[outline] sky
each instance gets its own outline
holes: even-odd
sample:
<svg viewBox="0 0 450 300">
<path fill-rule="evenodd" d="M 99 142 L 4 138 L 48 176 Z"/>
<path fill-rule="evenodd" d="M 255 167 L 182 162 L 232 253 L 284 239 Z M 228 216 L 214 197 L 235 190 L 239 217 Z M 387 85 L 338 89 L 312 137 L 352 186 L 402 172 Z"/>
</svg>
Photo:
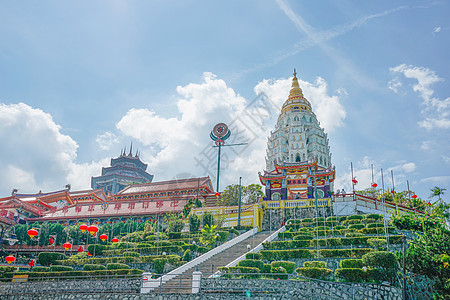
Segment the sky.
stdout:
<svg viewBox="0 0 450 300">
<path fill-rule="evenodd" d="M 95 176 L 126 148 L 138 149 L 155 181 L 196 176 L 210 176 L 216 187 L 217 151 L 208 135 L 216 123 L 225 122 L 233 132 L 227 144 L 248 143 L 244 145 L 223 148 L 220 175 L 220 190 L 242 178 L 242 184 L 259 183 L 258 172 L 264 172 L 267 137 L 274 128 L 282 105 L 288 96 L 294 67 L 301 87 L 328 136 L 336 173 L 335 189 L 351 190 L 351 162 L 358 182 L 356 189 L 369 188 L 372 181 L 372 164 L 375 182 L 381 187 L 381 168 L 386 189 L 392 187 L 391 170 L 396 191 L 409 189 L 426 199 L 435 185 L 445 189 L 450 196 L 450 18 L 450 1 L 189 1 L 0 1 L 0 197 L 7 197 L 14 188 L 21 193 L 45 192 L 63 189 L 69 182 L 73 190 L 90 189 L 91 176 Z"/>
</svg>

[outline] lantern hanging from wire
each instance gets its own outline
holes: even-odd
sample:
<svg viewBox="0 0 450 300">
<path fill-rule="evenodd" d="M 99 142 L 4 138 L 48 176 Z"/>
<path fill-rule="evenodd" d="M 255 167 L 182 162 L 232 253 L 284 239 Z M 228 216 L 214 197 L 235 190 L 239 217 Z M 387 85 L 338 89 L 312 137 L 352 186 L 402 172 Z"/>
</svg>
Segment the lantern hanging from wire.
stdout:
<svg viewBox="0 0 450 300">
<path fill-rule="evenodd" d="M 85 224 L 83 224 L 79 226 L 79 228 L 82 232 L 83 234 L 88 228 L 89 227 Z"/>
<path fill-rule="evenodd" d="M 98 227 L 96 226 L 90 226 L 87 228 L 88 232 L 92 235 L 90 236 L 95 236 L 98 231 Z"/>
<path fill-rule="evenodd" d="M 115 243 L 119 242 L 119 239 L 118 238 L 114 238 L 113 237 L 112 242 Z"/>
<path fill-rule="evenodd" d="M 28 236 L 29 234 L 30 239 L 32 239 L 39 234 L 38 231 L 33 228 L 27 231 Z"/>
<path fill-rule="evenodd" d="M 63 244 L 63 248 L 67 251 L 68 250 L 72 247 L 72 244 L 68 242 L 67 242 Z"/>
<path fill-rule="evenodd" d="M 377 187 L 377 183 L 372 183 L 372 187 L 375 188 Z"/>
<path fill-rule="evenodd" d="M 16 259 L 14 256 L 10 255 L 6 257 L 5 256 L 5 261 L 9 264 L 13 263 Z"/>
<path fill-rule="evenodd" d="M 106 234 L 102 234 L 102 236 L 101 234 L 99 238 L 104 242 L 108 239 L 108 236 Z"/>
</svg>

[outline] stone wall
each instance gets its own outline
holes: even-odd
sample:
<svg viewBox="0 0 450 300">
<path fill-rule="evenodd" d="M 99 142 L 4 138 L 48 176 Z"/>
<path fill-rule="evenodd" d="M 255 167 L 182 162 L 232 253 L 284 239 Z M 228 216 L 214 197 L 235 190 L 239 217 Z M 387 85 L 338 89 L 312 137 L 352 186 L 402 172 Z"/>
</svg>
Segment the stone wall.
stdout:
<svg viewBox="0 0 450 300">
<path fill-rule="evenodd" d="M 275 230 L 281 227 L 283 223 L 290 219 L 315 218 L 316 214 L 315 208 L 309 208 L 293 207 L 295 208 L 274 209 L 268 208 L 263 210 L 262 229 L 265 230 Z M 332 208 L 328 207 L 325 208 L 319 207 L 319 217 L 326 217 L 331 216 L 332 212 Z"/>
</svg>

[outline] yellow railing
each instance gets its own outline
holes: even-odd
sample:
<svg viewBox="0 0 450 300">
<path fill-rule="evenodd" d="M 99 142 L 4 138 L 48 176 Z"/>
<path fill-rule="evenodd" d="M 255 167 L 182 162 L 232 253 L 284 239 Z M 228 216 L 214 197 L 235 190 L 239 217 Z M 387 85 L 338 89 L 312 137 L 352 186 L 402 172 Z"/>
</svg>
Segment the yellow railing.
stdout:
<svg viewBox="0 0 450 300">
<path fill-rule="evenodd" d="M 266 200 L 261 202 L 262 207 L 265 209 L 271 209 L 292 208 L 298 207 L 303 208 L 314 208 L 315 206 L 315 199 L 290 199 L 286 200 Z M 331 207 L 332 205 L 332 199 L 330 198 L 322 198 L 317 200 L 318 207 Z"/>
</svg>

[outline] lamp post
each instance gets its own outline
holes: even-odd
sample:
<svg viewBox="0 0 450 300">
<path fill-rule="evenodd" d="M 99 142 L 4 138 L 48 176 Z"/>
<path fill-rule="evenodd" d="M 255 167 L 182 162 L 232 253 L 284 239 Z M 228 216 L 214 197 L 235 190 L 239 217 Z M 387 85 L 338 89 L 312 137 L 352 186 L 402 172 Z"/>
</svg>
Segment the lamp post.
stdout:
<svg viewBox="0 0 450 300">
<path fill-rule="evenodd" d="M 241 217 L 241 181 L 242 177 L 239 177 L 239 193 L 238 210 L 238 224 L 236 225 L 240 226 L 241 224 L 240 225 Z"/>
</svg>

